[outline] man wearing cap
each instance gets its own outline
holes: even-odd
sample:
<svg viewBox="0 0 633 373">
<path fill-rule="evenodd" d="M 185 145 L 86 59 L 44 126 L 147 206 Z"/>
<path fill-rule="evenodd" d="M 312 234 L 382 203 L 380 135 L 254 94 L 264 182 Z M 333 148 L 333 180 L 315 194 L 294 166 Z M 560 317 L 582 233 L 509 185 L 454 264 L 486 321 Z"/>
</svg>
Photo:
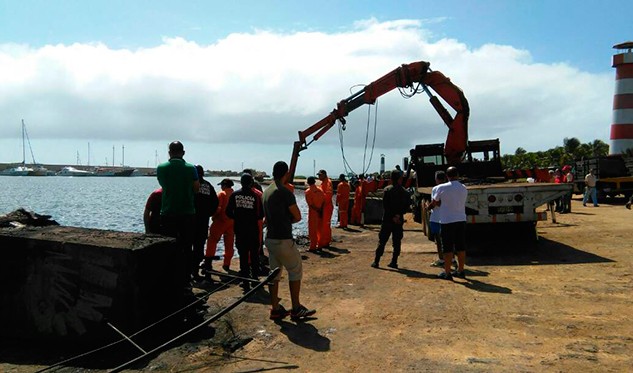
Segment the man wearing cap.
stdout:
<svg viewBox="0 0 633 373">
<path fill-rule="evenodd" d="M 321 182 L 320 188 L 325 195 L 325 200 L 321 222 L 321 227 L 319 231 L 320 241 L 320 247 L 329 247 L 332 238 L 331 229 L 331 220 L 333 212 L 333 188 L 332 183 L 325 170 L 321 169 L 317 174 L 317 176 Z"/>
<path fill-rule="evenodd" d="M 267 227 L 265 243 L 268 249 L 271 270 L 283 267 L 287 269 L 292 306 L 290 313 L 280 304 L 278 295 L 281 272 L 270 282 L 269 289 L 272 308 L 270 314 L 270 320 L 281 320 L 290 314 L 292 320 L 302 320 L 312 315 L 317 311 L 308 309 L 300 303 L 301 282 L 303 273 L 301 256 L 294 242 L 292 231 L 292 224 L 301 221 L 301 213 L 297 205 L 295 195 L 285 187 L 290 175 L 287 163 L 278 160 L 273 167 L 273 173 L 274 183 L 268 186 L 264 192 L 263 197 L 264 210 Z"/>
<path fill-rule="evenodd" d="M 223 237 L 224 243 L 224 256 L 222 268 L 228 272 L 232 258 L 234 254 L 234 227 L 233 220 L 226 215 L 226 208 L 228 204 L 229 198 L 233 192 L 232 188 L 234 184 L 232 180 L 225 178 L 219 183 L 221 190 L 218 194 L 218 198 L 219 202 L 217 210 L 213 216 L 206 247 L 204 268 L 207 270 L 212 270 L 212 260 L 216 253 L 218 241 Z M 207 271 L 207 279 L 211 278 Z"/>
<path fill-rule="evenodd" d="M 240 276 L 244 278 L 250 278 L 257 279 L 259 272 L 259 226 L 258 222 L 263 219 L 264 215 L 261 193 L 257 193 L 253 185 L 254 180 L 251 174 L 245 173 L 241 177 L 240 181 L 242 188 L 236 191 L 230 195 L 226 209 L 226 214 L 234 223 L 235 241 L 239 256 L 240 268 Z M 250 281 L 244 280 L 241 287 L 246 291 L 250 290 Z"/>
<path fill-rule="evenodd" d="M 348 209 L 349 211 L 350 184 L 348 183 L 344 174 L 340 174 L 339 178 L 339 182 L 337 188 L 336 203 L 338 207 L 338 213 L 339 223 L 338 228 L 346 229 L 348 224 L 349 218 Z"/>
<path fill-rule="evenodd" d="M 201 280 L 202 278 L 199 274 L 199 268 L 204 256 L 204 246 L 208 237 L 210 217 L 214 214 L 217 209 L 219 203 L 217 195 L 215 190 L 211 183 L 204 179 L 204 167 L 196 164 L 196 168 L 200 183 L 200 188 L 194 197 L 196 212 L 194 232 L 193 254 L 192 263 L 192 277 L 196 280 Z"/>
<path fill-rule="evenodd" d="M 194 195 L 199 189 L 200 185 L 196 168 L 183 159 L 185 153 L 183 143 L 174 140 L 169 146 L 169 160 L 157 166 L 157 178 L 163 190 L 161 204 L 161 231 L 163 235 L 176 238 L 177 244 L 182 254 L 182 262 L 183 278 L 185 285 L 189 285 L 191 269 L 192 248 L 194 236 L 193 230 L 195 215 Z"/>
</svg>

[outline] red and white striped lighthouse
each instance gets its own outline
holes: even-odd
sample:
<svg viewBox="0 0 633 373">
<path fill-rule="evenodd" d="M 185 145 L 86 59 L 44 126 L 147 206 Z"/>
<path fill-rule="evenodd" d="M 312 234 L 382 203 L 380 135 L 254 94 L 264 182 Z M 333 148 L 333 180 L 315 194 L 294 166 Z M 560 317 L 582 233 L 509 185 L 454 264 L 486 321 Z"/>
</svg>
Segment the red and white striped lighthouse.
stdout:
<svg viewBox="0 0 633 373">
<path fill-rule="evenodd" d="M 613 103 L 613 116 L 610 135 L 610 154 L 620 154 L 633 147 L 633 45 L 633 41 L 629 41 L 613 46 L 619 52 L 613 56 L 613 66 L 616 70 L 616 81 L 614 98 Z"/>
</svg>

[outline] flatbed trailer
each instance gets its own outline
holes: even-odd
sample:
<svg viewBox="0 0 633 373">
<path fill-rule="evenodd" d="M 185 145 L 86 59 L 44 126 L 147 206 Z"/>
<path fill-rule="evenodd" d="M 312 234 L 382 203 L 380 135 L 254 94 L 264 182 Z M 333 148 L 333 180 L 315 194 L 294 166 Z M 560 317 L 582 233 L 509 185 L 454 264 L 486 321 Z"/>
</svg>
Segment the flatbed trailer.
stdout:
<svg viewBox="0 0 633 373">
<path fill-rule="evenodd" d="M 549 203 L 567 194 L 571 194 L 573 186 L 569 184 L 516 182 L 506 181 L 500 163 L 499 140 L 469 141 L 466 157 L 467 161 L 457 165 L 468 192 L 466 204 L 467 225 L 520 224 L 528 229 L 533 238 L 537 239 L 536 222 L 548 220 L 548 209 L 555 222 L 554 206 Z M 416 203 L 420 213 L 420 221 L 423 225 L 423 231 L 428 237 L 429 221 L 429 212 L 425 208 L 425 203 L 431 200 L 433 174 L 438 170 L 445 170 L 447 166 L 438 151 L 442 149 L 436 144 L 420 145 L 416 147 L 417 159 L 415 160 L 417 173 Z"/>
</svg>

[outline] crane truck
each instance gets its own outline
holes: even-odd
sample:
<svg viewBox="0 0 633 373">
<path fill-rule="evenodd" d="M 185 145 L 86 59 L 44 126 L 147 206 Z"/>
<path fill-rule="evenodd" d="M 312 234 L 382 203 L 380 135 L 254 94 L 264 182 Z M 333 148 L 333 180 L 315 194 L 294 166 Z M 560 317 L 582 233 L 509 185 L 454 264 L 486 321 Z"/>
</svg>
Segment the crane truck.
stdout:
<svg viewBox="0 0 633 373">
<path fill-rule="evenodd" d="M 505 180 L 500 159 L 499 140 L 468 141 L 469 104 L 462 90 L 440 71 L 431 71 L 429 62 L 418 61 L 404 64 L 365 86 L 360 90 L 339 102 L 329 114 L 306 129 L 298 132 L 299 138 L 294 144 L 289 169 L 291 183 L 293 180 L 298 160 L 301 152 L 307 149 L 309 145 L 321 137 L 338 122 L 345 129 L 346 117 L 352 111 L 366 104 L 371 105 L 381 96 L 394 89 L 410 89 L 411 95 L 421 92 L 427 93 L 430 102 L 448 129 L 446 141 L 442 144 L 427 144 L 414 146 L 413 162 L 416 173 L 416 201 L 413 209 L 421 212 L 419 222 L 424 223 L 424 231 L 428 232 L 428 215 L 424 208 L 424 201 L 430 199 L 435 170 L 445 170 L 449 166 L 457 166 L 468 191 L 466 211 L 469 224 L 519 223 L 527 226 L 536 236 L 536 222 L 547 219 L 547 211 L 537 212 L 537 208 L 571 191 L 571 185 L 547 183 L 509 183 Z M 433 92 L 440 96 L 454 111 L 453 116 Z"/>
</svg>

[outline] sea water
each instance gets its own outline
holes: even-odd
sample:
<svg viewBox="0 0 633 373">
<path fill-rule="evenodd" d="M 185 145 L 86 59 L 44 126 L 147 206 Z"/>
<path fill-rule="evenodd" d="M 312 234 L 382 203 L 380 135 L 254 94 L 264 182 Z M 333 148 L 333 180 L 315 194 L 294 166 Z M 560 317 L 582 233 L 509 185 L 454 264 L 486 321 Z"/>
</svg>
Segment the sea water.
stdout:
<svg viewBox="0 0 633 373">
<path fill-rule="evenodd" d="M 159 187 L 156 177 L 74 177 L 52 176 L 46 177 L 24 176 L 0 176 L 0 216 L 21 208 L 41 214 L 48 215 L 60 225 L 140 233 L 144 233 L 143 214 L 146 201 L 151 192 Z M 307 215 L 308 211 L 304 191 L 297 189 L 295 193 L 297 204 L 302 214 L 302 220 L 293 226 L 293 234 L 298 235 L 307 235 Z M 206 179 L 212 183 L 217 193 L 221 190 L 218 184 L 223 177 L 211 177 Z M 218 255 L 223 254 L 223 242 L 218 247 Z M 332 224 L 336 223 L 337 212 L 335 208 Z M 234 190 L 240 189 L 240 185 L 237 181 Z"/>
</svg>

